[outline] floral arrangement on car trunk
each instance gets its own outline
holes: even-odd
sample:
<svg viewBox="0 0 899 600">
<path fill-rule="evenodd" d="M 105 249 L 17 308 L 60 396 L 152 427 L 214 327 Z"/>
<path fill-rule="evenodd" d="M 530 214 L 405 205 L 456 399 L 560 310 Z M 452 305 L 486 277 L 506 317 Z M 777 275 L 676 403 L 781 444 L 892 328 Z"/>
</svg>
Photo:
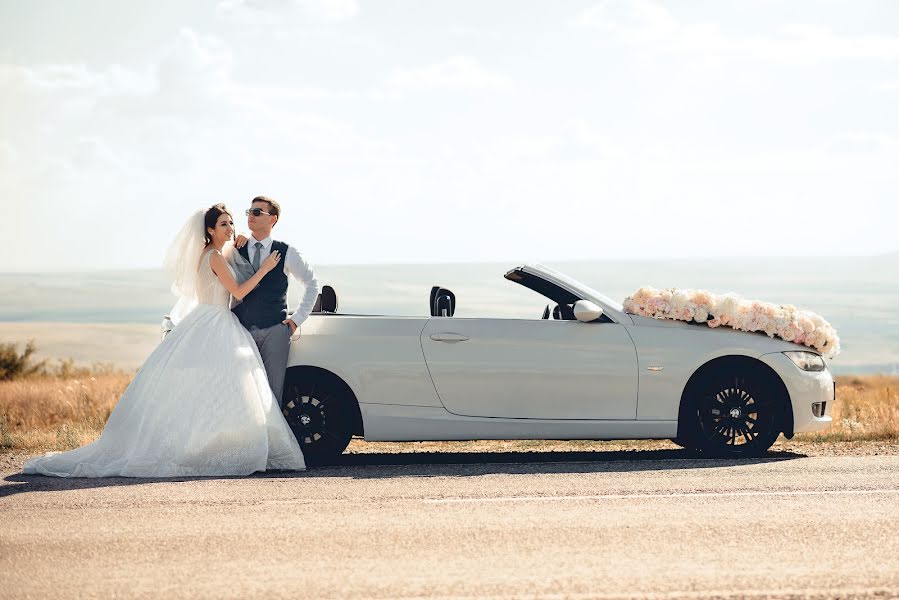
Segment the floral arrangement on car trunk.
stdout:
<svg viewBox="0 0 899 600">
<path fill-rule="evenodd" d="M 643 287 L 625 299 L 623 304 L 626 311 L 631 314 L 660 319 L 672 319 L 705 324 L 712 328 L 723 326 L 750 332 L 764 332 L 770 337 L 776 336 L 786 341 L 804 345 L 815 349 L 828 358 L 834 357 L 841 350 L 836 330 L 818 314 L 799 309 L 791 305 L 777 305 L 761 301 L 744 299 L 734 294 L 715 294 L 705 290 L 673 289 L 660 290 L 650 287 Z"/>
</svg>

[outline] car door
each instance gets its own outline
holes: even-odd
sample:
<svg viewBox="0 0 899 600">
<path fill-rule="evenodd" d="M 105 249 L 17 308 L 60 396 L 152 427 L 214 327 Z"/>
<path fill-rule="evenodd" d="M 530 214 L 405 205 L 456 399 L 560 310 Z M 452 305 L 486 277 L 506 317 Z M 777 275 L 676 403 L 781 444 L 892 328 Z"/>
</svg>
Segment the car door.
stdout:
<svg viewBox="0 0 899 600">
<path fill-rule="evenodd" d="M 616 323 L 571 321 L 433 317 L 426 323 L 421 339 L 425 359 L 437 392 L 445 408 L 454 414 L 468 416 L 537 419 L 635 419 L 637 404 L 637 360 L 635 347 L 624 327 Z"/>
</svg>

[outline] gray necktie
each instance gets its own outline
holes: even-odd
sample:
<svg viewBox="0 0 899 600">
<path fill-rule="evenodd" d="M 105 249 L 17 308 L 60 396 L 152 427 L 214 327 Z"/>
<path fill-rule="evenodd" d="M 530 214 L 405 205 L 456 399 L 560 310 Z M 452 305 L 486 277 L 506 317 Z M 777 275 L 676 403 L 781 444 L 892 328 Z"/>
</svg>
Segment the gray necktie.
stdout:
<svg viewBox="0 0 899 600">
<path fill-rule="evenodd" d="M 256 242 L 254 246 L 256 250 L 251 264 L 254 271 L 258 271 L 260 263 L 260 256 L 263 245 L 261 242 Z"/>
</svg>

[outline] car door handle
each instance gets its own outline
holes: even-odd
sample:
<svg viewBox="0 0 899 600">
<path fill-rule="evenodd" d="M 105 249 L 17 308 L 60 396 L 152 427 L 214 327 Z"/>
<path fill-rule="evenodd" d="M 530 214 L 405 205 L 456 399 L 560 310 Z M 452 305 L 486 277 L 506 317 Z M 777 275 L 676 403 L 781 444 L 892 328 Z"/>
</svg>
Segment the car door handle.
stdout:
<svg viewBox="0 0 899 600">
<path fill-rule="evenodd" d="M 430 339 L 435 341 L 450 342 L 458 342 L 465 341 L 469 339 L 468 337 L 460 334 L 445 332 L 447 333 L 435 333 L 430 335 Z"/>
</svg>

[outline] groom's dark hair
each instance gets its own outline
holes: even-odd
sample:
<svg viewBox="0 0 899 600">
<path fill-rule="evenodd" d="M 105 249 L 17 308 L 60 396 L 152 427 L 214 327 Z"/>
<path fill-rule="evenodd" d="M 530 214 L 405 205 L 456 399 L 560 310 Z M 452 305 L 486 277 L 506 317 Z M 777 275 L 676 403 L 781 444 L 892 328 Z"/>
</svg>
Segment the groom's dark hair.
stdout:
<svg viewBox="0 0 899 600">
<path fill-rule="evenodd" d="M 257 196 L 251 201 L 251 205 L 257 202 L 264 202 L 268 204 L 269 208 L 268 212 L 274 216 L 280 216 L 281 211 L 280 206 L 278 202 L 268 197 L 264 196 Z"/>
</svg>

